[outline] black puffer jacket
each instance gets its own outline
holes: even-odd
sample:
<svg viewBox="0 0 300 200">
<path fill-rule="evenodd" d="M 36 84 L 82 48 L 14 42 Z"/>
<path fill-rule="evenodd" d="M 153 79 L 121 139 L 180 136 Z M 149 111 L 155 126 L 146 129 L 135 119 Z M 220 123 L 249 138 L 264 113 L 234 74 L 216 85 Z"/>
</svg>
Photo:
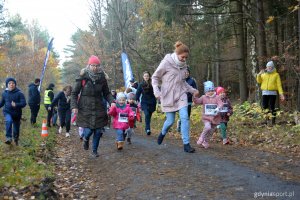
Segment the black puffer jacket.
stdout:
<svg viewBox="0 0 300 200">
<path fill-rule="evenodd" d="M 107 125 L 108 121 L 107 110 L 102 101 L 103 98 L 111 104 L 114 100 L 109 90 L 108 86 L 107 81 L 103 72 L 101 72 L 96 80 L 94 84 L 90 78 L 87 73 L 85 73 L 77 78 L 71 94 L 71 109 L 77 108 L 78 110 L 77 119 L 77 123 L 79 127 L 94 129 L 101 128 Z M 80 98 L 78 102 L 78 96 L 81 91 Z M 82 83 L 85 82 L 85 84 Z"/>
</svg>

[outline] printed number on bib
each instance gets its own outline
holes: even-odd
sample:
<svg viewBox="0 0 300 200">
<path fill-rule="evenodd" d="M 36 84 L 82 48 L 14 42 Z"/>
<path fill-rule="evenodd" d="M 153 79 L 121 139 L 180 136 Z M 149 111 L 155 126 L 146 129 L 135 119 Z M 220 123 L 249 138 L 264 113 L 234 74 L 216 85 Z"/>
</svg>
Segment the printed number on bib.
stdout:
<svg viewBox="0 0 300 200">
<path fill-rule="evenodd" d="M 127 123 L 128 121 L 128 114 L 126 113 L 119 113 L 119 117 L 118 120 L 119 122 L 123 122 Z"/>
<path fill-rule="evenodd" d="M 220 112 L 224 112 L 222 113 L 228 112 L 229 108 L 228 110 L 229 105 L 228 104 L 224 104 L 222 108 L 220 108 Z"/>
<path fill-rule="evenodd" d="M 217 104 L 205 104 L 205 115 L 209 115 L 214 116 L 218 114 L 215 112 L 216 107 L 217 109 Z"/>
</svg>

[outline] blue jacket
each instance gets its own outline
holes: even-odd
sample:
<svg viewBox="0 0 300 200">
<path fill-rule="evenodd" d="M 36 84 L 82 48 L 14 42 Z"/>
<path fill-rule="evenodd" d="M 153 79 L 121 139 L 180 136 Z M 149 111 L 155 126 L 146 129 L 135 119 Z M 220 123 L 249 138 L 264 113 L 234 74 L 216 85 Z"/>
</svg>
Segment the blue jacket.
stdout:
<svg viewBox="0 0 300 200">
<path fill-rule="evenodd" d="M 17 88 L 13 89 L 15 90 L 10 91 L 6 89 L 2 94 L 2 98 L 0 104 L 0 108 L 4 106 L 3 111 L 4 114 L 10 114 L 14 120 L 20 120 L 22 115 L 22 107 L 23 109 L 26 105 L 26 102 L 24 94 Z M 13 107 L 11 104 L 13 100 L 16 104 L 16 107 Z"/>
<path fill-rule="evenodd" d="M 197 87 L 196 83 L 194 79 L 190 77 L 187 77 L 186 80 L 187 83 L 194 88 L 197 89 Z M 192 97 L 194 96 L 190 93 L 187 93 L 188 101 L 190 104 L 192 101 Z"/>
<path fill-rule="evenodd" d="M 33 83 L 32 83 L 27 87 L 29 87 L 28 96 L 28 104 L 31 105 L 40 105 L 41 97 L 40 98 L 40 93 L 38 89 L 38 86 Z"/>
<path fill-rule="evenodd" d="M 52 107 L 50 108 L 52 108 L 57 105 L 58 105 L 58 110 L 66 111 L 70 109 L 70 96 L 69 99 L 67 99 L 64 92 L 62 91 L 58 93 L 53 100 L 50 106 Z"/>
</svg>

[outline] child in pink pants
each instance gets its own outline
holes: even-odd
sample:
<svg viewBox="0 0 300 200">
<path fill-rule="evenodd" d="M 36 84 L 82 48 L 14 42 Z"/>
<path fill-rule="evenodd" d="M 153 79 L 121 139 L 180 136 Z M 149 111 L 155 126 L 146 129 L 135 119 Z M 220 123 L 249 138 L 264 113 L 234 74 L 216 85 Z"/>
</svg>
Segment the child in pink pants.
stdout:
<svg viewBox="0 0 300 200">
<path fill-rule="evenodd" d="M 205 95 L 203 95 L 199 98 L 194 98 L 194 103 L 203 105 L 202 120 L 204 124 L 204 128 L 197 142 L 198 145 L 202 145 L 205 149 L 209 147 L 209 142 L 208 144 L 209 139 L 216 127 L 220 122 L 220 120 L 219 109 L 222 108 L 223 104 L 219 96 L 217 96 L 215 91 L 213 82 L 209 81 L 205 81 L 207 82 L 204 82 L 204 89 Z"/>
</svg>

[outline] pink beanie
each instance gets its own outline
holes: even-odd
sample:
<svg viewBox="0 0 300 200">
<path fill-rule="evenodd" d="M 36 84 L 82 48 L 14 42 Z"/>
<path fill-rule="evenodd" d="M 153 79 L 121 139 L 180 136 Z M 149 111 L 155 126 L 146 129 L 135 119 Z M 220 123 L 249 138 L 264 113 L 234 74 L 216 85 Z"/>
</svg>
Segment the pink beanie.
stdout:
<svg viewBox="0 0 300 200">
<path fill-rule="evenodd" d="M 221 95 L 219 94 L 225 92 L 225 89 L 224 88 L 219 86 L 218 88 L 217 86 L 216 90 L 215 88 L 217 95 Z"/>
<path fill-rule="evenodd" d="M 89 66 L 91 64 L 99 65 L 101 63 L 99 58 L 97 56 L 93 55 L 89 58 L 88 62 Z"/>
</svg>

